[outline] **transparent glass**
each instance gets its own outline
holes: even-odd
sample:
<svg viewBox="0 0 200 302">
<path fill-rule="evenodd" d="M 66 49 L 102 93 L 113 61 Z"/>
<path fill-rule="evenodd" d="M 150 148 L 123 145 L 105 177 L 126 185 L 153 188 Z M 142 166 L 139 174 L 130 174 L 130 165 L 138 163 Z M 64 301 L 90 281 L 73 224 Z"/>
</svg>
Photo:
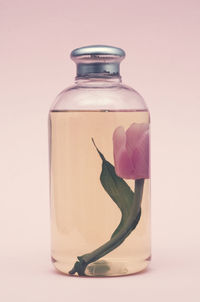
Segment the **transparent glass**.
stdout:
<svg viewBox="0 0 200 302">
<path fill-rule="evenodd" d="M 151 257 L 150 238 L 150 181 L 149 176 L 141 179 L 134 179 L 134 177 L 122 177 L 116 172 L 117 159 L 114 155 L 114 141 L 120 126 L 127 130 L 134 124 L 140 124 L 149 126 L 150 121 L 149 112 L 142 97 L 133 89 L 121 83 L 120 77 L 105 77 L 78 79 L 74 85 L 66 89 L 59 94 L 50 111 L 49 118 L 50 148 L 50 178 L 51 212 L 51 251 L 53 265 L 61 272 L 75 276 L 117 276 L 133 274 L 143 270 L 147 267 Z M 138 202 L 141 206 L 141 212 L 134 210 L 134 205 Z"/>
</svg>

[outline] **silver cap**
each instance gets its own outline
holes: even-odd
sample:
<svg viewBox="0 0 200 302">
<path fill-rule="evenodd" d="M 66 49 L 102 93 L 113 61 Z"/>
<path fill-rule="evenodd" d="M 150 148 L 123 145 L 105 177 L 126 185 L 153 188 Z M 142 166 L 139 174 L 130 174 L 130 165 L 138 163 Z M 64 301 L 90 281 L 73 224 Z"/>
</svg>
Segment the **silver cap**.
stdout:
<svg viewBox="0 0 200 302">
<path fill-rule="evenodd" d="M 73 61 L 77 64 L 77 77 L 104 77 L 119 76 L 119 65 L 125 56 L 125 53 L 123 49 L 111 46 L 99 45 L 92 45 L 90 46 L 85 46 L 80 48 L 74 49 L 71 53 L 71 57 Z"/>
</svg>

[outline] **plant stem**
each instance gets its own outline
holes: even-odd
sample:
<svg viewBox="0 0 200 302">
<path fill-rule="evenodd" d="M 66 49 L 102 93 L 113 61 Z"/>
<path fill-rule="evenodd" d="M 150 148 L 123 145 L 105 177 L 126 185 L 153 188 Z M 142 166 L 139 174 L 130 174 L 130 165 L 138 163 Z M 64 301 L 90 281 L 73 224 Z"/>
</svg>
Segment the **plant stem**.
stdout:
<svg viewBox="0 0 200 302">
<path fill-rule="evenodd" d="M 88 264 L 89 264 L 101 258 L 119 246 L 135 228 L 137 225 L 140 219 L 141 213 L 141 202 L 143 193 L 144 179 L 137 179 L 139 180 L 135 180 L 135 191 L 133 203 L 130 212 L 129 216 L 126 222 L 123 227 L 117 234 L 104 244 L 92 252 L 90 253 L 85 254 L 81 256 L 77 257 L 79 261 L 76 262 L 73 268 L 69 273 L 71 274 L 75 274 L 76 272 L 80 275 L 84 275 L 85 270 Z"/>
</svg>

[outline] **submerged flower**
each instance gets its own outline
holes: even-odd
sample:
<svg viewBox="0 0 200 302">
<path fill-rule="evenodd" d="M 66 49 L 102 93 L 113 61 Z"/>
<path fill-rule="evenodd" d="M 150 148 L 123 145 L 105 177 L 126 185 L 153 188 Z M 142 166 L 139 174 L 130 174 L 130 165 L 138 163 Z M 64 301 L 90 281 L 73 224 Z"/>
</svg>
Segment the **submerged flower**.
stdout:
<svg viewBox="0 0 200 302">
<path fill-rule="evenodd" d="M 113 134 L 113 148 L 114 154 L 115 168 L 116 174 L 120 177 L 128 179 L 134 179 L 149 178 L 149 125 L 143 123 L 139 124 L 134 122 L 125 132 L 123 127 L 116 128 Z"/>
</svg>

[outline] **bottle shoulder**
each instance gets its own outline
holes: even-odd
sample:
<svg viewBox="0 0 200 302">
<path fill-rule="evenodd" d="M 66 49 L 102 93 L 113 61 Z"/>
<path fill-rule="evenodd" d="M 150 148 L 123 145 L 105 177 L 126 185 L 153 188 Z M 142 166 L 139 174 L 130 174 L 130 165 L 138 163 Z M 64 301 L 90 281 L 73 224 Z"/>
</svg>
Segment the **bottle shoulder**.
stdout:
<svg viewBox="0 0 200 302">
<path fill-rule="evenodd" d="M 116 111 L 129 111 L 144 110 L 148 111 L 147 106 L 142 96 L 135 90 L 131 87 L 127 85 L 121 83 L 115 84 L 110 83 L 107 85 L 100 85 L 99 86 L 97 82 L 95 85 L 79 85 L 75 84 L 65 89 L 59 93 L 50 109 L 52 111 L 80 110 L 89 111 L 107 110 Z"/>
</svg>

